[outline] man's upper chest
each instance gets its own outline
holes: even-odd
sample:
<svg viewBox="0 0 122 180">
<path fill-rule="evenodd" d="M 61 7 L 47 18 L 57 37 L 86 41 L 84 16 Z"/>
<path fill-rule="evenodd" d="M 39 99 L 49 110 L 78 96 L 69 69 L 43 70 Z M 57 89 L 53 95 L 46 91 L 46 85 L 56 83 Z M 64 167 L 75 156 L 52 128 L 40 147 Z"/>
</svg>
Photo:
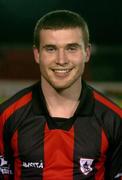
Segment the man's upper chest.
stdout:
<svg viewBox="0 0 122 180">
<path fill-rule="evenodd" d="M 17 150 L 19 155 L 22 159 L 33 160 L 41 159 L 44 158 L 44 154 L 48 153 L 51 157 L 53 153 L 58 154 L 62 153 L 67 156 L 68 152 L 69 153 L 68 149 L 71 149 L 71 156 L 84 157 L 95 158 L 99 158 L 101 151 L 102 144 L 104 144 L 104 146 L 102 150 L 104 155 L 107 149 L 107 139 L 103 129 L 99 125 L 96 120 L 95 117 L 77 117 L 75 121 L 73 122 L 72 126 L 65 130 L 66 129 L 55 128 L 55 127 L 50 129 L 49 125 L 45 117 L 43 116 L 39 116 L 35 118 L 27 119 L 16 131 L 17 135 L 13 134 L 12 143 L 13 148 L 12 146 L 13 151 L 16 151 L 16 144 L 13 142 L 17 142 L 17 146 L 18 146 Z"/>
</svg>

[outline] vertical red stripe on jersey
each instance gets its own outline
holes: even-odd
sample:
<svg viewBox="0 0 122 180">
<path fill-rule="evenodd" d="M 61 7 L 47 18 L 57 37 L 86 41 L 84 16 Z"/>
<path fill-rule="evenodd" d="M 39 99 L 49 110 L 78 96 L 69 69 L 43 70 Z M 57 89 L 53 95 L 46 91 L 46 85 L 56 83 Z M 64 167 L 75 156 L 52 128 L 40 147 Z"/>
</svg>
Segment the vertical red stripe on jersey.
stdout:
<svg viewBox="0 0 122 180">
<path fill-rule="evenodd" d="M 99 101 L 110 108 L 111 109 L 115 112 L 121 117 L 122 117 L 122 109 L 121 109 L 116 105 L 110 101 L 108 100 L 104 97 L 98 93 L 94 91 L 93 94 L 94 92 L 94 97 Z"/>
<path fill-rule="evenodd" d="M 59 129 L 55 129 L 51 130 L 48 129 L 47 125 L 45 126 L 44 149 L 44 163 L 43 176 L 43 180 L 51 180 L 49 179 L 58 180 L 72 180 L 73 178 L 73 161 L 74 143 L 74 130 L 72 127 L 71 129 L 67 131 Z"/>
<path fill-rule="evenodd" d="M 18 142 L 18 131 L 16 130 L 12 137 L 11 142 L 11 146 L 14 151 L 13 150 L 14 154 L 13 154 L 15 162 L 14 163 L 14 171 L 15 169 L 14 174 L 14 179 L 17 180 L 21 180 L 21 162 L 19 158 Z"/>
<path fill-rule="evenodd" d="M 95 180 L 103 180 L 104 179 L 105 171 L 104 164 L 106 160 L 106 152 L 108 148 L 108 140 L 104 131 L 105 130 L 102 130 L 101 139 L 101 156 L 98 163 L 96 163 L 96 168 L 98 171 L 95 176 Z"/>
<path fill-rule="evenodd" d="M 0 116 L 0 121 L 2 121 L 2 123 L 0 123 L 0 151 L 1 151 L 0 153 L 2 154 L 4 153 L 3 142 L 1 141 L 3 138 L 3 130 L 4 124 L 9 117 L 18 109 L 25 105 L 26 104 L 31 100 L 32 96 L 32 92 L 29 92 L 29 93 L 25 95 L 21 98 L 9 106 L 8 108 L 4 110 L 2 114 Z"/>
</svg>

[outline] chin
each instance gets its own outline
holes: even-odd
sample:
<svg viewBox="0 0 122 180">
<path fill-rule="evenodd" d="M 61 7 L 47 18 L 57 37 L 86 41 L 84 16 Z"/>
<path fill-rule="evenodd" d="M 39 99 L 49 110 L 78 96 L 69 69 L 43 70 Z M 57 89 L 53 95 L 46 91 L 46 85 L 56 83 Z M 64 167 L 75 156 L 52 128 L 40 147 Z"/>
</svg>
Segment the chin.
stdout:
<svg viewBox="0 0 122 180">
<path fill-rule="evenodd" d="M 55 89 L 59 91 L 62 90 L 64 90 L 72 86 L 74 84 L 70 82 L 70 83 L 61 84 L 55 83 L 51 83 L 51 86 Z"/>
</svg>

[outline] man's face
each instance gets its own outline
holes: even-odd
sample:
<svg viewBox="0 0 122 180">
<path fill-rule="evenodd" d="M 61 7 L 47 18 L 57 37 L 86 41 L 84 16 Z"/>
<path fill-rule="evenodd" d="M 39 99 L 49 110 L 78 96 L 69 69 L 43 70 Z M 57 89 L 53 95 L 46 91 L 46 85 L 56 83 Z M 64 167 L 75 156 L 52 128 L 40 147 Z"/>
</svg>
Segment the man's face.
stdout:
<svg viewBox="0 0 122 180">
<path fill-rule="evenodd" d="M 40 45 L 39 50 L 35 48 L 34 49 L 34 54 L 36 62 L 40 65 L 40 69 L 41 75 L 42 80 L 51 85 L 53 88 L 58 89 L 64 89 L 68 88 L 74 84 L 78 83 L 82 80 L 81 79 L 84 69 L 85 63 L 88 62 L 90 55 L 90 47 L 85 48 L 81 29 L 79 28 L 73 28 L 71 29 L 51 30 L 41 30 L 40 35 Z"/>
</svg>

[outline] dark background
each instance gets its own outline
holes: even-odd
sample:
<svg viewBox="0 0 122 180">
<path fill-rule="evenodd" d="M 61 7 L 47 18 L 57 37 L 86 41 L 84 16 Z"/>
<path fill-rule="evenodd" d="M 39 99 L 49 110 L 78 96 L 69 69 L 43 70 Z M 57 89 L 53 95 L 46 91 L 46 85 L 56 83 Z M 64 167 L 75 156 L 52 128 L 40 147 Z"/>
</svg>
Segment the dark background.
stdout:
<svg viewBox="0 0 122 180">
<path fill-rule="evenodd" d="M 121 45 L 122 43 L 122 1 L 120 0 L 83 0 L 85 1 L 79 0 L 0 0 L 0 41 L 3 42 L 32 42 L 32 37 L 33 29 L 38 18 L 43 15 L 49 11 L 57 9 L 67 9 L 72 10 L 81 14 L 86 20 L 88 22 L 91 34 L 91 38 L 92 42 L 96 44 Z"/>
<path fill-rule="evenodd" d="M 122 81 L 122 75 L 121 71 L 122 63 L 122 0 L 83 0 L 85 1 L 79 0 L 0 0 L 0 78 L 27 79 L 32 79 L 38 77 L 38 73 L 36 68 L 34 64 L 32 52 L 33 30 L 36 22 L 41 16 L 50 11 L 58 9 L 66 9 L 75 11 L 82 15 L 87 22 L 89 26 L 90 32 L 90 40 L 93 46 L 93 51 L 92 55 L 91 60 L 88 66 L 88 79 L 96 81 Z M 24 74 L 24 68 L 26 72 Z"/>
</svg>

